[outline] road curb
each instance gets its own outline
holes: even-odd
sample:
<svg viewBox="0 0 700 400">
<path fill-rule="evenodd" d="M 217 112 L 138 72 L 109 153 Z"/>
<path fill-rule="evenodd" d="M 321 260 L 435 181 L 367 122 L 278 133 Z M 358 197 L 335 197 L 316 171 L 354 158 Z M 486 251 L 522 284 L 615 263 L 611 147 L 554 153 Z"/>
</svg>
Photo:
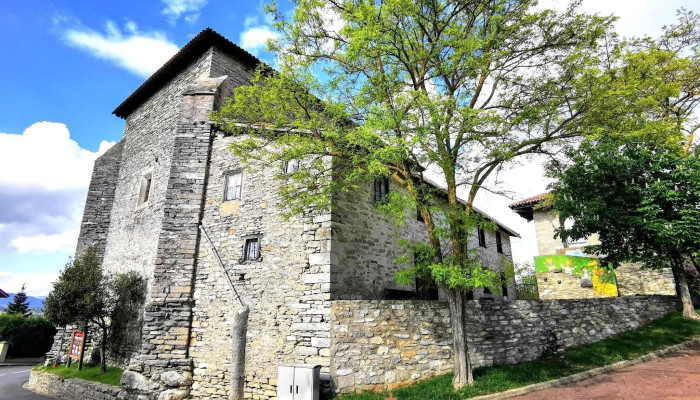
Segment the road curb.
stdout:
<svg viewBox="0 0 700 400">
<path fill-rule="evenodd" d="M 696 338 L 677 345 L 666 347 L 635 359 L 627 360 L 582 372 L 557 379 L 497 393 L 477 397 L 469 398 L 469 400 L 496 400 L 509 398 L 524 395 L 542 390 L 565 385 L 591 378 L 606 373 L 656 359 L 662 356 L 691 346 L 695 344 L 700 344 L 700 338 Z"/>
</svg>

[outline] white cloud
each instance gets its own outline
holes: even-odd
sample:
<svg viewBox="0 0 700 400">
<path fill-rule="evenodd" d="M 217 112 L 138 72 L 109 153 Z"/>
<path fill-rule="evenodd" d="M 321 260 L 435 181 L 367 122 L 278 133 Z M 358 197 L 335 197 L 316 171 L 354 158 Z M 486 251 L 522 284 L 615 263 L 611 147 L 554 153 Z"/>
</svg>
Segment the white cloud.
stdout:
<svg viewBox="0 0 700 400">
<path fill-rule="evenodd" d="M 0 288 L 7 292 L 18 293 L 24 283 L 28 284 L 26 288 L 28 296 L 46 296 L 53 289 L 53 282 L 57 280 L 58 276 L 58 272 L 52 273 L 39 273 L 35 272 L 21 273 L 12 273 L 0 271 Z"/>
<path fill-rule="evenodd" d="M 255 54 L 260 51 L 266 51 L 268 40 L 274 40 L 278 38 L 278 33 L 274 31 L 270 26 L 260 26 L 250 27 L 242 32 L 240 38 L 240 43 L 243 48 L 254 53 Z"/>
<path fill-rule="evenodd" d="M 95 159 L 109 149 L 115 143 L 103 141 L 96 152 L 81 148 L 71 137 L 65 124 L 49 122 L 39 122 L 32 125 L 21 134 L 0 133 L 0 250 L 22 253 L 50 253 L 74 250 L 86 195 Z"/>
<path fill-rule="evenodd" d="M 614 14 L 620 18 L 615 24 L 617 32 L 622 36 L 628 37 L 633 36 L 656 36 L 660 33 L 663 25 L 668 25 L 676 21 L 676 9 L 683 7 L 690 9 L 697 9 L 697 0 L 667 0 L 663 1 L 653 0 L 583 0 L 580 10 L 590 13 L 598 13 L 602 15 Z M 541 0 L 538 8 L 552 8 L 556 10 L 563 10 L 568 5 L 569 1 L 553 0 Z"/>
<path fill-rule="evenodd" d="M 97 153 L 81 148 L 78 143 L 71 139 L 66 124 L 50 122 L 39 122 L 32 125 L 21 134 L 0 133 L 0 186 L 37 186 L 50 191 L 54 190 L 65 189 L 85 188 L 90 178 L 92 171 L 92 165 L 96 157 L 115 143 L 103 141 Z"/>
<path fill-rule="evenodd" d="M 13 239 L 10 243 L 20 254 L 31 253 L 55 252 L 62 251 L 67 252 L 75 250 L 75 248 L 79 232 L 76 228 L 56 234 L 47 235 L 43 234 L 32 236 L 20 236 Z"/>
<path fill-rule="evenodd" d="M 132 21 L 126 22 L 123 33 L 113 21 L 107 21 L 104 34 L 93 30 L 81 27 L 67 29 L 64 34 L 64 38 L 68 44 L 87 52 L 94 56 L 111 62 L 141 77 L 148 77 L 178 51 L 178 46 L 168 40 L 165 34 L 157 31 L 145 32 L 139 30 L 137 24 Z"/>
<path fill-rule="evenodd" d="M 181 16 L 185 15 L 185 21 L 191 24 L 195 22 L 199 16 L 199 11 L 207 4 L 208 0 L 161 0 L 165 7 L 162 11 L 164 15 L 166 15 L 171 23 L 175 23 Z"/>
</svg>

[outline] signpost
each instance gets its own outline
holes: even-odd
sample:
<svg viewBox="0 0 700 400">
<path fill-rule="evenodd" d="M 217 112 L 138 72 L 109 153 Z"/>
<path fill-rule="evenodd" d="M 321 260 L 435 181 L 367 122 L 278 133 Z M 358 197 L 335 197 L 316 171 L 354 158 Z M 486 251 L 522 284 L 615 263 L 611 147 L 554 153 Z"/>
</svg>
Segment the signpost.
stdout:
<svg viewBox="0 0 700 400">
<path fill-rule="evenodd" d="M 76 358 L 79 364 L 79 370 L 82 363 L 82 357 L 84 353 L 84 346 L 85 332 L 75 331 L 72 335 L 69 350 L 69 356 L 67 366 L 70 367 L 72 362 L 73 358 Z"/>
</svg>

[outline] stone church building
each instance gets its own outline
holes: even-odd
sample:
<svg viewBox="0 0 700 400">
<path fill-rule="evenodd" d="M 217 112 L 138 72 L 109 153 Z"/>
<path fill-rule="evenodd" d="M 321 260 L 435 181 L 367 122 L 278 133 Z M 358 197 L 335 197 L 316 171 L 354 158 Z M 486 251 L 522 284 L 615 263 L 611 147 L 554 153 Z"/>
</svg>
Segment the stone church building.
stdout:
<svg viewBox="0 0 700 400">
<path fill-rule="evenodd" d="M 83 218 L 76 256 L 92 245 L 99 250 L 104 270 L 111 272 L 137 271 L 148 280 L 148 292 L 138 326 L 133 329 L 123 365 L 129 368 L 122 381 L 129 398 L 181 399 L 187 396 L 204 399 L 228 398 L 231 378 L 232 340 L 232 319 L 238 304 L 228 278 L 250 310 L 246 349 L 246 396 L 257 399 L 275 399 L 278 367 L 281 363 L 321 365 L 322 376 L 336 387 L 370 387 L 377 379 L 365 376 L 336 343 L 331 326 L 334 313 L 354 310 L 333 305 L 340 300 L 375 301 L 390 299 L 438 300 L 437 289 L 397 286 L 393 274 L 402 267 L 393 263 L 399 238 L 425 239 L 422 224 L 414 214 L 402 228 L 376 211 L 374 182 L 333 199 L 333 213 L 314 209 L 286 220 L 279 211 L 280 201 L 276 188 L 283 165 L 272 165 L 254 172 L 247 171 L 228 149 L 235 139 L 220 132 L 208 117 L 238 85 L 245 85 L 261 62 L 255 57 L 209 28 L 195 37 L 114 110 L 114 114 L 125 120 L 123 139 L 95 162 Z M 502 268 L 502 259 L 511 260 L 510 237 L 518 234 L 498 223 L 499 230 L 474 235 L 484 263 L 493 268 Z M 450 371 L 449 344 L 443 344 L 442 359 L 419 368 Z M 435 373 L 429 370 L 392 378 L 407 381 Z M 474 297 L 500 301 L 501 295 L 479 290 Z M 391 182 L 385 182 L 389 191 L 400 189 Z M 408 353 L 407 365 L 418 359 Z M 514 288 L 505 288 L 504 293 L 514 294 Z M 348 334 L 341 326 L 337 332 Z"/>
</svg>

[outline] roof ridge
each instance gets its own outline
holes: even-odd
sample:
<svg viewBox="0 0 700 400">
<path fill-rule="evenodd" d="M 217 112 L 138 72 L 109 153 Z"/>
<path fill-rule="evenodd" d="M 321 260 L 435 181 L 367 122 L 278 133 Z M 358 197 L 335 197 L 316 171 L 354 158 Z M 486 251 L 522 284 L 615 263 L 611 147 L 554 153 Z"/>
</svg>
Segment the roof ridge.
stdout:
<svg viewBox="0 0 700 400">
<path fill-rule="evenodd" d="M 174 77 L 194 60 L 211 47 L 216 47 L 230 54 L 237 56 L 242 61 L 256 67 L 263 62 L 255 56 L 217 32 L 210 27 L 206 27 L 194 37 L 147 79 L 118 106 L 114 109 L 113 114 L 124 119 Z"/>
</svg>

